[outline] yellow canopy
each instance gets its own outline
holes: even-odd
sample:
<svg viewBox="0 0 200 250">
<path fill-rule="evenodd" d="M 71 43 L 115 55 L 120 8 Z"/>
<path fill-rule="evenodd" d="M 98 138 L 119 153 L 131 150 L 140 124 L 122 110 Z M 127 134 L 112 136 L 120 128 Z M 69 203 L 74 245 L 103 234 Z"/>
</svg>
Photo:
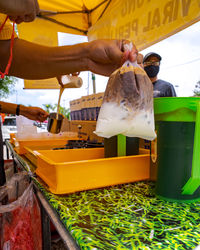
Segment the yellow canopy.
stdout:
<svg viewBox="0 0 200 250">
<path fill-rule="evenodd" d="M 87 35 L 89 40 L 102 38 L 121 39 L 128 39 L 133 41 L 139 50 L 146 48 L 151 45 L 170 36 L 200 20 L 200 0 L 164 0 L 160 1 L 156 0 L 38 0 L 41 11 L 37 19 L 31 23 L 23 23 L 18 26 L 19 36 L 24 39 L 38 43 L 53 46 L 57 45 L 57 32 L 62 32 L 83 35 Z"/>
<path fill-rule="evenodd" d="M 24 23 L 19 25 L 19 32 L 21 37 L 34 41 L 39 42 L 41 38 L 41 35 L 34 39 L 32 37 L 38 33 L 43 34 L 43 36 L 55 37 L 57 32 L 62 32 L 83 35 L 88 35 L 89 39 L 106 38 L 116 38 L 133 40 L 138 49 L 142 49 L 167 37 L 175 33 L 200 20 L 200 0 L 164 0 L 160 1 L 156 0 L 50 0 L 39 0 L 39 3 L 41 11 L 37 19 L 33 22 L 28 24 Z M 54 44 L 52 41 L 47 42 L 47 38 L 41 43 Z"/>
<path fill-rule="evenodd" d="M 21 38 L 30 39 L 28 40 L 39 42 L 40 39 L 37 33 L 43 34 L 47 35 L 47 33 L 53 34 L 54 33 L 61 32 L 74 34 L 81 35 L 87 35 L 88 29 L 100 19 L 103 14 L 110 4 L 112 0 L 50 0 L 39 0 L 39 5 L 41 10 L 40 13 L 35 21 L 31 23 L 23 23 L 18 26 L 19 33 Z M 39 39 L 32 39 L 35 34 L 38 38 Z M 41 43 L 44 44 L 43 40 Z"/>
</svg>

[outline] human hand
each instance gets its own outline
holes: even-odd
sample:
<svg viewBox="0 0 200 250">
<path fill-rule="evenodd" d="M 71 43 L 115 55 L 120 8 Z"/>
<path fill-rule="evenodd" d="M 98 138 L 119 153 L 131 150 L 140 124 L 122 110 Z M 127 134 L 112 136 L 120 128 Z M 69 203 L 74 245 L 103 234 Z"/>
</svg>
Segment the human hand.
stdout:
<svg viewBox="0 0 200 250">
<path fill-rule="evenodd" d="M 36 17 L 37 14 L 39 14 L 39 5 L 37 1 L 38 0 L 1 0 L 0 3 L 0 12 L 8 15 L 11 21 L 15 21 L 18 25 L 19 24 L 22 22 L 29 22 L 33 21 Z"/>
<path fill-rule="evenodd" d="M 139 53 L 138 52 L 137 59 L 137 64 L 140 66 L 142 67 L 140 68 L 144 68 L 143 61 L 143 54 Z"/>
<path fill-rule="evenodd" d="M 94 40 L 96 41 L 89 42 L 88 45 L 88 49 L 89 53 L 88 58 L 88 70 L 89 70 L 95 73 L 103 75 L 108 76 L 115 70 L 121 66 L 126 60 L 130 60 L 132 62 L 136 61 L 138 51 L 133 43 L 133 47 L 131 51 L 127 50 L 125 44 L 130 43 L 130 41 L 124 40 Z"/>
<path fill-rule="evenodd" d="M 62 81 L 62 76 L 58 76 L 56 77 L 58 82 L 61 87 L 65 86 L 64 85 Z"/>
<path fill-rule="evenodd" d="M 58 76 L 56 77 L 58 81 L 58 82 L 61 87 L 65 87 L 64 86 L 62 78 L 64 76 Z M 77 76 L 81 73 L 79 72 L 75 72 L 71 74 L 66 74 L 72 76 Z"/>
<path fill-rule="evenodd" d="M 46 120 L 49 115 L 46 111 L 38 107 L 28 107 L 21 105 L 20 106 L 20 115 L 22 115 L 28 118 L 28 119 L 35 120 L 42 122 Z"/>
</svg>

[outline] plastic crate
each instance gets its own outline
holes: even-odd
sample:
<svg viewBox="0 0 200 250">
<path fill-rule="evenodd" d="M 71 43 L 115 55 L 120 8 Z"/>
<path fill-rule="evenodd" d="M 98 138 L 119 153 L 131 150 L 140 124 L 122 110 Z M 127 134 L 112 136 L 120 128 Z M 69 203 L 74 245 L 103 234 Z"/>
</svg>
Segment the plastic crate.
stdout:
<svg viewBox="0 0 200 250">
<path fill-rule="evenodd" d="M 69 132 L 67 137 L 67 135 L 64 135 L 68 133 L 65 132 L 65 134 L 57 135 L 52 135 L 48 133 L 40 133 L 36 135 L 38 137 L 31 137 L 31 134 L 29 137 L 25 138 L 13 138 L 13 143 L 15 146 L 15 150 L 18 154 L 22 155 L 26 153 L 26 151 L 25 147 L 29 147 L 32 146 L 37 147 L 50 146 L 50 147 L 59 145 L 60 146 L 64 145 L 68 143 L 68 140 L 79 140 L 78 135 L 76 132 Z"/>
<path fill-rule="evenodd" d="M 116 157 L 108 158 L 104 158 L 104 148 L 94 148 L 90 149 L 79 149 L 49 150 L 45 150 L 37 151 L 37 165 L 36 174 L 48 185 L 51 192 L 57 194 L 63 194 L 96 188 L 119 184 L 132 182 L 149 179 L 150 175 L 150 158 L 149 151 L 143 149 L 139 152 L 142 154 L 135 156 Z"/>
</svg>

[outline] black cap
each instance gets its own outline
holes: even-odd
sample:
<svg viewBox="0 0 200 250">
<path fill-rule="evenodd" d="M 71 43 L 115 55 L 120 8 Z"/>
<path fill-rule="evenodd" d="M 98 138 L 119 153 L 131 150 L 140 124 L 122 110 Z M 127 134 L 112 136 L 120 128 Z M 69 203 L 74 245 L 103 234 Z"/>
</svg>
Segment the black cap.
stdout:
<svg viewBox="0 0 200 250">
<path fill-rule="evenodd" d="M 144 62 L 151 56 L 157 57 L 159 60 L 160 62 L 162 60 L 161 56 L 158 54 L 153 52 L 149 52 L 151 53 L 148 53 L 144 56 L 143 61 Z"/>
</svg>

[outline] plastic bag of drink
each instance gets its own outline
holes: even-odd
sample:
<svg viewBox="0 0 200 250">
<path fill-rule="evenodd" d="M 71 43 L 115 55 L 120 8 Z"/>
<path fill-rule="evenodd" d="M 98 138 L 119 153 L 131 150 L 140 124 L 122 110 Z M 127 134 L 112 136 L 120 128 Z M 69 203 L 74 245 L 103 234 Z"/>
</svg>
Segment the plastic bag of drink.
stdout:
<svg viewBox="0 0 200 250">
<path fill-rule="evenodd" d="M 42 250 L 42 241 L 41 218 L 40 209 L 39 204 L 35 195 L 33 191 L 33 185 L 29 183 L 29 179 L 26 172 L 22 172 L 17 174 L 16 174 L 7 182 L 6 186 L 0 188 L 0 236 L 1 234 L 0 243 L 0 249 L 13 250 Z"/>
<path fill-rule="evenodd" d="M 152 84 L 150 80 L 143 69 L 136 63 L 131 63 L 130 61 L 126 61 L 119 69 L 112 73 L 108 81 L 103 101 L 98 118 L 96 129 L 95 133 L 99 136 L 107 138 L 120 134 L 130 137 L 138 137 L 149 140 L 153 140 L 156 136 L 155 132 L 153 104 L 153 88 Z"/>
</svg>

